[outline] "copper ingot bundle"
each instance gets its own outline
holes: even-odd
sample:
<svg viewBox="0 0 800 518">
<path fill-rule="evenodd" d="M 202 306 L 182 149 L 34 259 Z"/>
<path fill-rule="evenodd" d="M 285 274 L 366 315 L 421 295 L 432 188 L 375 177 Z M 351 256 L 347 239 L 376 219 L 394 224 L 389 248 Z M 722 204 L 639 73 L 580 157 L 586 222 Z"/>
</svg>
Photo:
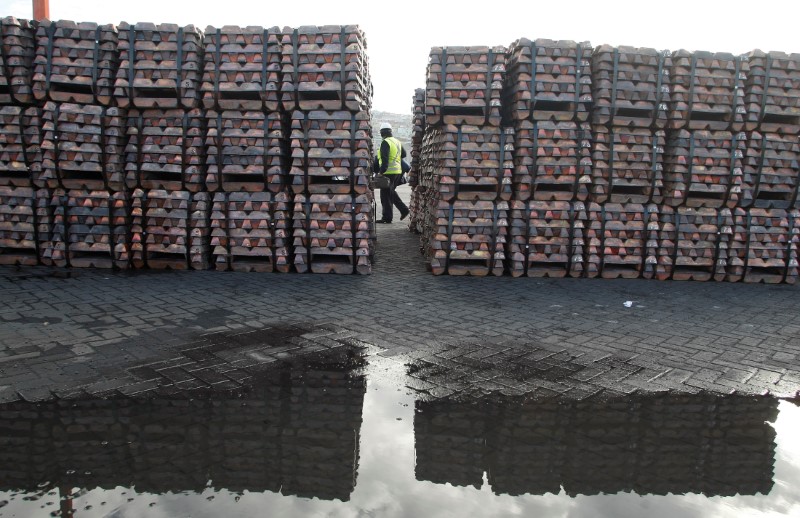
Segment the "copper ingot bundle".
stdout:
<svg viewBox="0 0 800 518">
<path fill-rule="evenodd" d="M 28 187 L 32 186 L 33 175 L 32 169 L 40 170 L 41 156 L 40 110 L 35 107 L 29 107 L 0 105 L 0 186 L 11 186 Z"/>
<path fill-rule="evenodd" d="M 43 19 L 36 31 L 36 47 L 35 70 L 33 77 L 33 92 L 37 100 L 42 101 L 47 100 L 65 102 L 111 105 L 115 80 L 119 63 L 118 32 L 114 25 L 99 25 L 95 23 L 85 22 L 80 23 L 64 20 L 53 22 Z"/>
<path fill-rule="evenodd" d="M 655 265 L 657 261 L 658 233 L 658 215 L 659 209 L 657 205 L 607 203 L 603 204 L 589 203 L 587 207 L 587 217 L 584 234 L 585 246 L 584 268 L 586 277 L 619 278 L 652 278 L 655 274 Z"/>
<path fill-rule="evenodd" d="M 702 281 L 713 280 L 721 281 L 725 279 L 729 256 L 730 239 L 733 232 L 733 218 L 731 210 L 727 208 L 683 207 L 674 208 L 662 205 L 659 216 L 658 258 L 656 276 L 660 280 L 672 279 L 677 280 L 698 280 Z"/>
<path fill-rule="evenodd" d="M 203 56 L 202 33 L 192 25 L 183 27 L 173 24 L 138 23 L 134 25 L 123 22 L 118 26 L 120 62 L 114 85 L 114 96 L 118 105 L 122 107 L 153 108 L 165 109 L 182 107 L 189 109 L 196 107 L 199 92 Z"/>
<path fill-rule="evenodd" d="M 234 192 L 226 193 L 218 192 L 213 195 L 210 225 L 211 230 L 210 241 L 212 260 L 217 270 L 251 271 L 262 272 L 289 272 L 294 259 L 291 253 L 290 202 L 290 195 L 285 192 L 275 194 L 268 192 Z"/>
<path fill-rule="evenodd" d="M 200 109 L 188 110 L 177 109 L 167 110 L 154 109 L 150 110 L 131 110 L 127 119 L 127 129 L 128 141 L 125 150 L 125 177 L 128 188 L 179 190 L 199 192 L 205 189 L 205 169 L 203 149 L 204 118 Z"/>
<path fill-rule="evenodd" d="M 585 203 L 581 202 L 549 201 L 511 201 L 506 250 L 507 269 L 513 277 L 525 276 L 534 277 L 579 277 L 583 275 L 584 235 L 584 228 L 586 217 Z"/>
<path fill-rule="evenodd" d="M 591 131 L 588 123 L 540 121 L 521 121 L 516 124 L 516 137 L 513 180 L 514 198 L 523 201 L 530 199 L 559 201 L 586 200 L 589 194 L 592 180 Z"/>
<path fill-rule="evenodd" d="M 370 78 L 365 36 L 357 25 L 333 26 L 303 26 L 296 29 L 284 28 L 281 35 L 282 54 L 281 59 L 282 82 L 281 87 L 281 100 L 284 110 L 324 110 L 331 111 L 346 110 L 356 113 L 369 110 L 371 106 L 372 88 Z"/>
<path fill-rule="evenodd" d="M 203 104 L 207 109 L 228 110 L 278 110 L 281 78 L 281 33 L 277 26 L 268 29 L 258 26 L 226 26 L 219 28 L 208 26 L 204 36 L 204 67 L 200 89 Z"/>
<path fill-rule="evenodd" d="M 452 125 L 447 124 L 431 130 L 432 140 L 430 144 L 433 155 L 433 186 L 440 200 L 510 200 L 512 192 L 511 181 L 513 172 L 514 130 L 492 126 Z"/>
<path fill-rule="evenodd" d="M 409 206 L 409 230 L 418 233 L 422 231 L 423 212 L 422 201 L 426 187 L 420 184 L 420 178 L 422 165 L 421 154 L 426 127 L 425 110 L 425 89 L 416 89 L 413 98 L 412 111 L 413 109 L 412 129 L 410 157 L 410 164 L 411 170 L 407 173 L 409 185 L 412 189 L 411 198 Z"/>
<path fill-rule="evenodd" d="M 0 45 L 3 49 L 0 53 L 0 79 L 0 105 L 17 103 L 22 104 L 30 104 L 34 102 L 34 98 L 31 80 L 35 53 L 34 22 L 9 16 L 0 20 Z"/>
<path fill-rule="evenodd" d="M 38 265 L 38 256 L 36 208 L 35 190 L 30 187 L 18 187 L 11 185 L 0 185 L 0 264 L 21 265 Z"/>
<path fill-rule="evenodd" d="M 738 57 L 728 53 L 714 53 L 702 51 L 692 52 L 681 50 L 672 53 L 672 65 L 669 72 L 672 85 L 669 127 L 675 129 L 681 128 L 692 129 L 739 131 L 746 127 L 752 129 L 752 121 L 745 121 L 745 81 L 748 76 L 748 62 L 742 57 Z"/>
<path fill-rule="evenodd" d="M 796 283 L 798 276 L 798 248 L 800 244 L 800 211 L 796 210 L 752 208 L 748 209 L 738 208 L 733 211 L 734 225 L 730 243 L 727 280 L 734 281 L 776 283 Z"/>
<path fill-rule="evenodd" d="M 539 39 L 532 41 L 522 37 L 510 46 L 507 59 L 508 83 L 503 99 L 504 109 L 514 121 L 568 120 L 583 121 L 588 120 L 592 104 L 592 70 L 591 66 L 592 48 L 588 42 L 558 41 Z"/>
<path fill-rule="evenodd" d="M 186 191 L 169 191 L 161 189 L 135 189 L 132 194 L 131 253 L 132 266 L 136 268 L 168 269 L 208 269 L 210 254 L 209 245 L 210 223 L 209 219 L 211 206 L 208 192 L 193 193 Z"/>
<path fill-rule="evenodd" d="M 290 182 L 292 191 L 296 194 L 365 194 L 369 192 L 369 178 L 372 168 L 372 154 L 371 125 L 368 112 L 353 113 L 345 111 L 312 111 L 308 112 L 296 111 L 292 113 L 290 141 L 291 157 Z"/>
<path fill-rule="evenodd" d="M 369 192 L 365 194 L 294 194 L 292 241 L 295 268 L 298 273 L 312 272 L 316 273 L 365 274 L 371 273 L 371 257 L 374 252 L 375 229 L 372 214 L 373 195 Z"/>
<path fill-rule="evenodd" d="M 747 134 L 747 146 L 744 156 L 742 191 L 739 205 L 745 207 L 752 206 L 766 208 L 783 208 L 800 207 L 800 141 L 796 133 L 771 133 L 754 131 Z"/>
<path fill-rule="evenodd" d="M 86 104 L 46 102 L 42 114 L 42 129 L 41 162 L 33 168 L 33 182 L 38 187 L 120 191 L 124 190 L 123 149 L 125 138 L 126 113 L 125 109 Z"/>
<path fill-rule="evenodd" d="M 130 218 L 131 211 L 129 197 L 125 192 L 111 193 L 106 190 L 55 189 L 47 190 L 50 196 L 48 213 L 49 221 L 40 231 L 40 259 L 43 264 L 58 266 L 128 269 L 130 260 L 129 248 Z"/>
<path fill-rule="evenodd" d="M 438 201 L 429 208 L 429 221 L 423 238 L 427 238 L 426 254 L 433 274 L 465 275 L 482 276 L 503 274 L 508 221 L 508 201 L 455 200 L 453 201 Z"/>
<path fill-rule="evenodd" d="M 742 187 L 742 161 L 746 145 L 744 134 L 724 131 L 689 130 L 678 130 L 669 133 L 664 156 L 664 203 L 673 206 L 708 207 L 735 207 L 740 200 Z"/>
<path fill-rule="evenodd" d="M 616 47 L 601 45 L 595 49 L 592 55 L 592 82 L 594 106 L 591 120 L 595 124 L 608 124 L 621 126 L 630 125 L 647 128 L 654 127 L 660 129 L 666 127 L 670 97 L 670 79 L 669 72 L 672 62 L 668 52 L 660 52 L 651 48 Z"/>
<path fill-rule="evenodd" d="M 800 129 L 800 54 L 790 54 L 774 51 L 767 53 L 757 50 L 747 53 L 746 60 L 749 67 L 744 92 L 747 123 L 748 129 L 757 129 L 762 132 L 797 133 Z"/>
<path fill-rule="evenodd" d="M 663 199 L 663 156 L 666 142 L 664 131 L 636 127 L 593 125 L 593 146 L 592 150 L 593 174 L 591 186 L 591 199 L 599 204 L 608 201 L 619 203 L 660 203 Z"/>
<path fill-rule="evenodd" d="M 430 53 L 426 76 L 425 116 L 427 125 L 450 124 L 458 124 L 499 126 L 501 122 L 501 102 L 502 90 L 506 72 L 506 49 L 502 47 L 433 47 Z"/>
<path fill-rule="evenodd" d="M 243 111 L 237 110 L 206 111 L 207 127 L 205 138 L 206 187 L 210 191 L 279 192 L 285 188 L 288 176 L 287 122 L 281 113 L 256 110 Z"/>
</svg>

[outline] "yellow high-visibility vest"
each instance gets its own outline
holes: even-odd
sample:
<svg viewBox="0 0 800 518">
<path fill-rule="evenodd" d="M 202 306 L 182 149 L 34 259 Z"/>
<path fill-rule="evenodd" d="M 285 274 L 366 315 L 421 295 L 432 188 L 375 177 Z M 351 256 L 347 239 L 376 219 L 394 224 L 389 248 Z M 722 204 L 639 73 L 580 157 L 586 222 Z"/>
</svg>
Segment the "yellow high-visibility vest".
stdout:
<svg viewBox="0 0 800 518">
<path fill-rule="evenodd" d="M 402 173 L 401 161 L 402 145 L 398 139 L 394 137 L 386 137 L 384 140 L 389 144 L 388 165 L 385 174 L 388 175 L 397 175 Z M 378 155 L 378 162 L 380 167 L 382 168 L 382 160 L 379 148 Z"/>
</svg>

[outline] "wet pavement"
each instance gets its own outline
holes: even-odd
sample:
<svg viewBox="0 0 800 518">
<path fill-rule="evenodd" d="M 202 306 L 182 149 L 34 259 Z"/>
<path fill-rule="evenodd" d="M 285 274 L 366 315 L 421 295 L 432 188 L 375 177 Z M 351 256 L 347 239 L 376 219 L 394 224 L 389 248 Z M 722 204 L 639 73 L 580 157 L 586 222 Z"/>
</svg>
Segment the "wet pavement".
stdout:
<svg viewBox="0 0 800 518">
<path fill-rule="evenodd" d="M 800 516 L 800 409 L 797 404 L 800 387 L 800 287 L 644 280 L 463 278 L 430 276 L 418 254 L 418 238 L 397 222 L 380 228 L 376 273 L 368 277 L 190 272 L 125 272 L 0 267 L 0 516 L 252 516 L 265 514 L 296 516 L 643 516 Z"/>
</svg>

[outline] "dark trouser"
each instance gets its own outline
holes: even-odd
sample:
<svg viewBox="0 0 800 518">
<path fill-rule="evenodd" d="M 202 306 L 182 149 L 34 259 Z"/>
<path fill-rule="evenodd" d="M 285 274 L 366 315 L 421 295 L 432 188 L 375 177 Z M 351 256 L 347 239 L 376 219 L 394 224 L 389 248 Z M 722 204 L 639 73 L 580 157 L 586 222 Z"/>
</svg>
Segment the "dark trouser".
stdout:
<svg viewBox="0 0 800 518">
<path fill-rule="evenodd" d="M 382 219 L 390 223 L 393 219 L 393 205 L 397 207 L 401 214 L 401 217 L 409 211 L 407 207 L 396 192 L 396 188 L 402 176 L 400 173 L 395 175 L 387 175 L 391 182 L 391 188 L 380 189 L 380 195 L 382 210 Z"/>
</svg>

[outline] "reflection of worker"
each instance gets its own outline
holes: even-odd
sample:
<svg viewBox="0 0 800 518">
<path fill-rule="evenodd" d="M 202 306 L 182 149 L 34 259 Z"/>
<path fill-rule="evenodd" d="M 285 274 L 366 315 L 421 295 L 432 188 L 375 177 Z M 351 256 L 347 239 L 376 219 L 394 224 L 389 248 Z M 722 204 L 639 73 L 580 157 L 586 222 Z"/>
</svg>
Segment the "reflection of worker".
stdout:
<svg viewBox="0 0 800 518">
<path fill-rule="evenodd" d="M 385 122 L 380 125 L 380 132 L 382 139 L 377 159 L 380 173 L 386 175 L 390 181 L 390 187 L 381 189 L 380 193 L 382 210 L 382 218 L 376 223 L 391 223 L 393 219 L 393 205 L 399 209 L 401 221 L 408 216 L 409 210 L 397 194 L 396 189 L 402 179 L 402 169 L 401 160 L 406 156 L 406 152 L 399 140 L 392 136 L 392 129 L 391 124 Z"/>
</svg>

